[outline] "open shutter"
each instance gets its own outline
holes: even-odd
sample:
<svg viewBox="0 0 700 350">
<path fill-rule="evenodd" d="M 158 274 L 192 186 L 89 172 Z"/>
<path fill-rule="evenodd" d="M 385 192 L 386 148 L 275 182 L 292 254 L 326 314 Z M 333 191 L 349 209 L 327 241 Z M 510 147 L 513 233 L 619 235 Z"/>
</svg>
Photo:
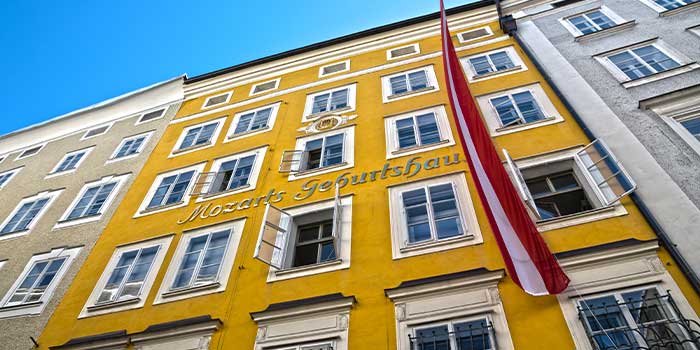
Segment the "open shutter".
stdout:
<svg viewBox="0 0 700 350">
<path fill-rule="evenodd" d="M 198 175 L 194 185 L 191 191 L 191 195 L 198 196 L 207 194 L 210 188 L 212 183 L 216 176 L 217 172 L 203 172 Z"/>
<path fill-rule="evenodd" d="M 596 139 L 580 151 L 576 153 L 576 157 L 582 166 L 585 173 L 593 183 L 602 196 L 603 204 L 607 206 L 611 205 L 635 190 L 636 184 L 629 175 L 602 140 Z"/>
<path fill-rule="evenodd" d="M 283 173 L 298 172 L 301 170 L 301 165 L 305 156 L 306 151 L 298 150 L 287 150 L 283 152 L 279 172 Z"/>
<path fill-rule="evenodd" d="M 275 207 L 268 203 L 266 207 L 260 232 L 255 251 L 254 258 L 259 260 L 277 269 L 281 269 L 282 267 L 285 245 L 290 232 L 289 232 L 292 217 L 287 213 Z"/>
<path fill-rule="evenodd" d="M 341 200 L 339 196 L 339 188 L 337 182 L 335 185 L 335 196 L 333 216 L 333 223 L 332 234 L 334 242 L 334 247 L 337 260 L 341 258 L 341 250 L 342 231 L 341 227 L 342 223 L 342 205 Z"/>
<path fill-rule="evenodd" d="M 531 211 L 538 219 L 542 219 L 541 218 L 533 197 L 528 188 L 524 178 L 520 170 L 510 156 L 506 149 L 503 149 L 503 153 L 507 162 L 510 172 L 513 181 L 516 186 L 521 197 L 525 202 L 531 210 Z"/>
</svg>

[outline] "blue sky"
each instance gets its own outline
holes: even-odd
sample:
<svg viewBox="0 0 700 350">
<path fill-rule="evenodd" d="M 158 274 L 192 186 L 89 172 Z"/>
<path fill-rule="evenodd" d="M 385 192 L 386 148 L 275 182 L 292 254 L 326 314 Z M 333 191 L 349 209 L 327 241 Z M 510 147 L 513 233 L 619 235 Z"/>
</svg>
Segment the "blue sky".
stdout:
<svg viewBox="0 0 700 350">
<path fill-rule="evenodd" d="M 355 0 L 351 1 L 297 0 L 244 1 L 240 0 L 116 0 L 112 1 L 36 0 L 1 0 L 0 5 L 0 62 L 4 74 L 0 88 L 0 103 L 3 107 L 0 126 L 0 135 L 184 73 L 192 76 L 350 33 L 437 11 L 439 0 Z M 461 5 L 473 0 L 446 0 L 446 7 Z"/>
</svg>

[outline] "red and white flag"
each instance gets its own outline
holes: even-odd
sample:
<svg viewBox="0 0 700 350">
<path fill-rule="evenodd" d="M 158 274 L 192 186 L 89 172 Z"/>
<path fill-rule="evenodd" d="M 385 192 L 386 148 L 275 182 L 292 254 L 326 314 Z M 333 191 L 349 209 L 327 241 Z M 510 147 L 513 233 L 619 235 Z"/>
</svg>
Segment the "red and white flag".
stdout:
<svg viewBox="0 0 700 350">
<path fill-rule="evenodd" d="M 443 0 L 441 0 L 441 24 L 443 59 L 447 89 L 457 127 L 473 178 L 509 274 L 514 281 L 529 294 L 534 295 L 558 294 L 567 288 L 570 280 L 563 271 L 543 240 L 505 169 L 492 142 L 490 135 L 481 118 L 470 91 L 452 41 L 447 22 Z"/>
</svg>

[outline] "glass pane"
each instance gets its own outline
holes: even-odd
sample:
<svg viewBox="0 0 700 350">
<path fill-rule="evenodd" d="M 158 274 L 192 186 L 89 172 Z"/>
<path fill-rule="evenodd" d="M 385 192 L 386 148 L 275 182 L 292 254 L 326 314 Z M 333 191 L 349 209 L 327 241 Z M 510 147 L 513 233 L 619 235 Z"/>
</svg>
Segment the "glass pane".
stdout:
<svg viewBox="0 0 700 350">
<path fill-rule="evenodd" d="M 176 203 L 181 201 L 188 186 L 190 181 L 194 174 L 194 171 L 189 171 L 179 175 L 177 181 L 174 185 L 164 204 L 166 205 Z"/>
<path fill-rule="evenodd" d="M 446 325 L 439 326 L 421 329 L 416 330 L 415 338 L 415 342 L 417 345 L 417 349 L 422 350 L 450 350 L 450 346 L 448 329 Z"/>
<path fill-rule="evenodd" d="M 497 71 L 508 69 L 514 67 L 514 65 L 507 53 L 505 51 L 501 52 L 497 52 L 490 55 L 491 60 L 494 66 Z"/>
<path fill-rule="evenodd" d="M 596 25 L 602 29 L 610 28 L 611 27 L 615 25 L 615 23 L 609 18 L 599 10 L 597 10 L 586 14 Z"/>
<path fill-rule="evenodd" d="M 178 272 L 175 279 L 173 284 L 173 288 L 180 288 L 185 287 L 190 285 L 191 278 L 193 274 L 194 270 L 194 268 L 189 268 L 191 269 L 182 270 L 178 271 Z"/>
<path fill-rule="evenodd" d="M 335 135 L 326 137 L 325 147 L 323 157 L 323 166 L 328 166 L 342 163 L 343 159 L 343 144 L 344 134 Z"/>
<path fill-rule="evenodd" d="M 198 135 L 202 129 L 202 127 L 196 127 L 189 130 L 188 131 L 181 144 L 180 149 L 185 148 L 193 146 Z"/>
<path fill-rule="evenodd" d="M 580 187 L 575 177 L 572 173 L 568 173 L 564 174 L 550 177 L 550 180 L 556 191 L 562 191 Z"/>
<path fill-rule="evenodd" d="M 545 177 L 540 179 L 528 180 L 526 183 L 527 186 L 532 195 L 535 196 L 551 193 L 551 190 Z"/>
<path fill-rule="evenodd" d="M 700 140 L 700 116 L 699 118 L 695 118 L 686 120 L 680 122 L 683 127 L 687 129 L 690 133 L 698 139 Z"/>
<path fill-rule="evenodd" d="M 331 94 L 330 109 L 331 110 L 339 109 L 344 108 L 348 106 L 348 89 L 342 89 L 344 90 L 335 91 Z"/>
<path fill-rule="evenodd" d="M 526 123 L 533 122 L 544 118 L 543 114 L 531 93 L 528 91 L 520 93 L 514 94 L 512 96 Z"/>
<path fill-rule="evenodd" d="M 635 53 L 643 60 L 652 67 L 658 72 L 660 72 L 680 66 L 679 63 L 672 59 L 653 45 L 649 45 L 631 50 Z"/>
<path fill-rule="evenodd" d="M 134 265 L 127 279 L 127 282 L 142 281 L 144 280 L 148 272 L 158 250 L 158 246 L 142 249 L 140 255 L 134 263 Z"/>
<path fill-rule="evenodd" d="M 309 244 L 307 245 L 297 246 L 295 251 L 294 262 L 294 267 L 309 265 L 318 263 L 318 244 Z"/>
<path fill-rule="evenodd" d="M 575 17 L 569 18 L 569 22 L 573 25 L 583 34 L 587 34 L 592 33 L 598 30 L 598 29 L 594 27 L 592 23 L 584 16 L 580 15 Z"/>
<path fill-rule="evenodd" d="M 414 72 L 408 74 L 409 84 L 410 82 L 410 88 L 412 91 L 427 88 L 428 86 L 428 81 L 426 71 L 423 70 Z"/>
<path fill-rule="evenodd" d="M 478 75 L 487 74 L 493 72 L 493 68 L 492 68 L 491 64 L 486 56 L 478 56 L 480 57 L 476 57 L 469 59 L 470 63 L 474 69 L 475 73 Z"/>
<path fill-rule="evenodd" d="M 302 243 L 304 242 L 313 241 L 319 239 L 319 226 L 317 225 L 313 225 L 309 226 L 301 227 L 299 230 L 298 238 L 298 242 Z"/>
<path fill-rule="evenodd" d="M 421 144 L 424 145 L 440 142 L 440 136 L 438 127 L 436 119 L 433 113 L 422 115 L 416 117 L 417 122 L 418 126 L 418 130 L 420 135 Z"/>
<path fill-rule="evenodd" d="M 492 349 L 490 335 L 490 333 L 487 322 L 485 319 L 471 321 L 454 324 L 455 336 L 459 350 L 487 350 Z"/>
<path fill-rule="evenodd" d="M 397 132 L 398 136 L 399 147 L 400 149 L 417 145 L 416 137 L 414 129 L 414 121 L 412 117 L 408 118 L 400 119 L 396 121 Z"/>
<path fill-rule="evenodd" d="M 196 140 L 196 145 L 199 145 L 204 144 L 210 142 L 212 136 L 216 129 L 218 125 L 218 123 L 215 123 L 211 124 L 205 125 Z"/>
<path fill-rule="evenodd" d="M 236 169 L 235 173 L 233 173 L 228 185 L 227 189 L 232 189 L 244 186 L 248 184 L 248 180 L 250 175 L 252 171 L 253 164 L 255 159 L 255 155 L 252 155 L 241 159 Z"/>
<path fill-rule="evenodd" d="M 269 118 L 271 114 L 272 108 L 266 108 L 255 113 L 255 117 L 250 127 L 250 130 L 256 130 L 261 129 L 267 127 Z"/>
<path fill-rule="evenodd" d="M 312 114 L 328 111 L 328 103 L 330 96 L 329 92 L 324 94 L 318 95 L 314 97 L 312 109 Z"/>
<path fill-rule="evenodd" d="M 109 196 L 116 185 L 116 183 L 110 183 L 101 186 L 97 194 L 92 203 L 85 213 L 84 215 L 87 216 L 96 215 L 100 213 L 105 202 Z"/>
<path fill-rule="evenodd" d="M 400 94 L 405 93 L 408 91 L 408 85 L 407 78 L 404 74 L 399 76 L 392 77 L 388 80 L 390 81 L 392 95 Z"/>
<path fill-rule="evenodd" d="M 520 118 L 512 102 L 508 96 L 503 96 L 496 98 L 490 100 L 492 104 L 496 110 L 499 116 L 502 126 L 507 126 L 521 123 Z"/>
<path fill-rule="evenodd" d="M 328 261 L 333 260 L 336 258 L 335 247 L 334 249 L 334 244 L 331 240 L 331 242 L 327 242 L 322 244 L 321 247 L 321 251 L 320 262 Z"/>
<path fill-rule="evenodd" d="M 631 79 L 635 79 L 643 77 L 654 73 L 641 62 L 630 53 L 626 51 L 621 53 L 609 56 L 609 60 L 613 63 L 624 73 Z"/>
<path fill-rule="evenodd" d="M 242 115 L 239 120 L 234 131 L 234 134 L 239 134 L 248 131 L 253 118 L 254 117 L 254 113 L 249 113 Z"/>
<path fill-rule="evenodd" d="M 591 299 L 580 302 L 585 321 L 587 324 L 594 340 L 601 349 L 613 349 L 617 348 L 626 349 L 634 348 L 637 343 L 632 332 L 620 330 L 629 327 L 614 296 L 607 296 L 605 297 Z"/>
</svg>

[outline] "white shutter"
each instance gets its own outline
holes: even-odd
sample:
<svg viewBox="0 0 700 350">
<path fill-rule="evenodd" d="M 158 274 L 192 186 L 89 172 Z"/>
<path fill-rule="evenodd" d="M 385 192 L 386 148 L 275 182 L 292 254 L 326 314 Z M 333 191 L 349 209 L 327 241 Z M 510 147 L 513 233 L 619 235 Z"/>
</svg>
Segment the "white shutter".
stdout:
<svg viewBox="0 0 700 350">
<path fill-rule="evenodd" d="M 333 221 L 332 234 L 334 241 L 334 247 L 337 260 L 341 258 L 341 254 L 342 226 L 342 205 L 341 200 L 339 196 L 339 188 L 337 182 L 335 185 L 335 195 L 333 217 Z"/>
<path fill-rule="evenodd" d="M 199 196 L 207 194 L 211 188 L 212 183 L 215 178 L 217 174 L 216 172 L 203 172 L 198 175 L 190 194 L 193 196 Z"/>
<path fill-rule="evenodd" d="M 503 149 L 503 153 L 507 162 L 510 172 L 513 181 L 521 197 L 525 202 L 531 210 L 531 211 L 538 219 L 542 219 L 541 218 L 533 197 L 528 188 L 524 178 L 520 170 L 510 156 L 506 149 Z"/>
<path fill-rule="evenodd" d="M 306 152 L 301 150 L 287 150 L 283 152 L 282 158 L 279 169 L 279 172 L 283 173 L 298 172 L 301 170 L 301 165 L 304 160 Z"/>
<path fill-rule="evenodd" d="M 285 251 L 286 242 L 289 237 L 292 217 L 287 213 L 275 207 L 268 203 L 266 207 L 258 239 L 254 256 L 257 259 L 277 269 L 281 269 Z"/>
<path fill-rule="evenodd" d="M 626 171 L 621 164 L 610 151 L 606 144 L 601 139 L 596 139 L 580 151 L 576 153 L 576 158 L 582 167 L 586 175 L 594 185 L 602 199 L 604 205 L 609 206 L 635 190 L 636 184 Z"/>
</svg>

